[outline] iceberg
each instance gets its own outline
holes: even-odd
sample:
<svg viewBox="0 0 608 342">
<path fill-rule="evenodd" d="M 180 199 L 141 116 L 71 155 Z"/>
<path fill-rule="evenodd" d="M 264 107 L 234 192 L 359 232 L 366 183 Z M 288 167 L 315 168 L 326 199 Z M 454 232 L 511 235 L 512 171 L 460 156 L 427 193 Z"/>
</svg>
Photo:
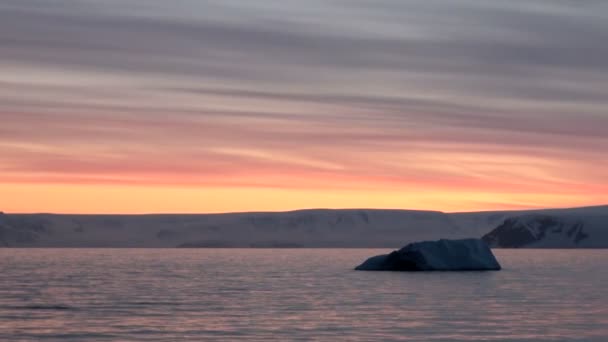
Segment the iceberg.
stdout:
<svg viewBox="0 0 608 342">
<path fill-rule="evenodd" d="M 470 239 L 452 240 L 442 239 L 437 241 L 427 241 L 412 243 L 398 250 L 386 255 L 379 255 L 370 258 L 354 269 L 364 271 L 460 271 L 483 270 L 500 270 L 501 267 L 487 244 L 480 239 Z"/>
</svg>

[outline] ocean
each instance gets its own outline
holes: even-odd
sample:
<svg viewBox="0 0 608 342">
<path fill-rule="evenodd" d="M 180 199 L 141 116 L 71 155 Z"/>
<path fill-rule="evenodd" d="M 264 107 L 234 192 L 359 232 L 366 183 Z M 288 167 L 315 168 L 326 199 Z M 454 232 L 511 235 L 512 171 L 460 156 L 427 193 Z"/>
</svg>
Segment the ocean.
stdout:
<svg viewBox="0 0 608 342">
<path fill-rule="evenodd" d="M 608 250 L 493 250 L 504 270 L 496 272 L 422 272 L 406 273 L 353 271 L 353 268 L 368 257 L 390 251 L 374 249 L 25 249 L 0 249 L 0 341 L 312 341 L 608 341 Z"/>
</svg>

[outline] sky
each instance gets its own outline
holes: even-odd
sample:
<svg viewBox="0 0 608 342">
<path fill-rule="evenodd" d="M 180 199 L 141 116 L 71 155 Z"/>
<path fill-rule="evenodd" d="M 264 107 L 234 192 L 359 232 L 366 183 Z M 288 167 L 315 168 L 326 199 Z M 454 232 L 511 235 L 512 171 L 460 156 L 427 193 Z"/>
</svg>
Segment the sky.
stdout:
<svg viewBox="0 0 608 342">
<path fill-rule="evenodd" d="M 0 2 L 0 210 L 7 212 L 110 213 L 269 211 L 309 208 L 390 208 L 462 211 L 582 206 L 608 204 L 608 1 L 385 0 L 363 1 L 105 0 L 10 0 Z"/>
</svg>

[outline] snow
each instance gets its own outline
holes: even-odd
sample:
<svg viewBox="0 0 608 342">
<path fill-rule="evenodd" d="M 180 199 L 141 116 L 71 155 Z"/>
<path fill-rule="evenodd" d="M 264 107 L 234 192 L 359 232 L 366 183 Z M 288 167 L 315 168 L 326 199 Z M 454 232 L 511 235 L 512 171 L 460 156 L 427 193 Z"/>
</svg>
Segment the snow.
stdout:
<svg viewBox="0 0 608 342">
<path fill-rule="evenodd" d="M 463 234 L 458 226 L 453 225 L 445 213 L 428 211 L 354 209 L 350 210 L 327 210 L 318 209 L 287 212 L 172 215 L 87 215 L 15 214 L 9 215 L 11 223 L 3 232 L 0 226 L 0 244 L 3 239 L 7 245 L 46 247 L 274 247 L 296 246 L 301 247 L 396 247 L 395 243 L 435 238 L 439 236 L 458 237 Z M 31 238 L 18 241 L 14 236 L 14 229 L 26 230 Z"/>
<path fill-rule="evenodd" d="M 352 209 L 336 210 L 320 209 L 285 212 L 234 213 L 222 214 L 165 214 L 143 215 L 66 215 L 44 214 L 0 214 L 0 246 L 23 247 L 273 247 L 348 247 L 393 248 L 412 242 L 445 238 L 449 239 L 478 238 L 502 225 L 506 220 L 524 215 L 541 214 L 563 217 L 576 217 L 584 222 L 583 233 L 590 236 L 576 244 L 560 239 L 553 241 L 551 247 L 567 242 L 569 246 L 608 246 L 608 206 L 576 209 L 517 212 L 446 213 L 434 211 Z M 540 241 L 535 247 L 545 247 Z"/>
<path fill-rule="evenodd" d="M 510 217 L 497 227 L 482 237 L 491 247 L 509 248 L 608 248 L 608 214 L 590 210 L 573 210 L 575 211 L 557 212 L 553 211 Z"/>
<path fill-rule="evenodd" d="M 481 239 L 470 239 L 452 240 L 443 239 L 436 241 L 427 241 L 412 243 L 402 248 L 387 255 L 381 255 L 370 258 L 356 268 L 356 270 L 371 271 L 455 271 L 478 270 L 500 270 L 501 267 L 488 246 Z"/>
</svg>

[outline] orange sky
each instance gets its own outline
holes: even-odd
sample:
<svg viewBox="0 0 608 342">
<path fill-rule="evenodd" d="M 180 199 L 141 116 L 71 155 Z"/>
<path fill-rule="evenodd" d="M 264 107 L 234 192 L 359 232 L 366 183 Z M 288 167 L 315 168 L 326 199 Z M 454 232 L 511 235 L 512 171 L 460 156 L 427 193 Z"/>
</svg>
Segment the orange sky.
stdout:
<svg viewBox="0 0 608 342">
<path fill-rule="evenodd" d="M 581 206 L 608 203 L 608 161 L 603 156 L 604 137 L 549 133 L 541 131 L 522 132 L 499 127 L 477 128 L 460 125 L 445 126 L 405 112 L 390 124 L 373 122 L 362 124 L 345 119 L 296 117 L 275 119 L 237 116 L 169 115 L 107 113 L 67 114 L 58 112 L 42 113 L 22 112 L 2 115 L 8 119 L 0 130 L 0 210 L 8 212 L 116 213 L 274 211 L 308 208 L 392 208 L 461 211 Z M 295 104 L 286 103 L 285 110 L 290 112 Z M 530 120 L 520 117 L 522 124 Z M 237 102 L 250 101 L 245 97 Z"/>
<path fill-rule="evenodd" d="M 420 1 L 345 7 L 335 3 L 275 2 L 271 6 L 244 2 L 235 7 L 222 0 L 206 7 L 193 2 L 177 7 L 168 2 L 133 1 L 127 8 L 106 2 L 59 6 L 14 2 L 0 6 L 0 210 L 7 212 L 110 213 L 270 211 L 309 208 L 391 208 L 465 211 L 595 205 L 608 203 L 608 50 L 603 43 L 608 28 L 607 11 L 592 9 L 599 4 L 573 8 L 566 3 L 456 2 L 437 3 Z"/>
<path fill-rule="evenodd" d="M 257 175 L 228 176 L 225 180 L 214 176 L 209 182 L 198 183 L 178 176 L 164 179 L 158 176 L 140 177 L 134 174 L 128 179 L 122 179 L 116 174 L 116 180 L 96 178 L 92 180 L 63 178 L 17 179 L 10 183 L 0 184 L 3 195 L 0 204 L 4 212 L 104 213 L 183 213 L 257 211 L 278 211 L 305 208 L 374 208 L 419 209 L 450 211 L 465 211 L 579 206 L 606 203 L 608 186 L 593 186 L 556 181 L 552 182 L 522 183 L 480 178 L 461 183 L 444 180 L 419 180 L 412 182 L 402 179 L 356 178 L 338 174 L 292 174 L 284 175 L 261 173 Z"/>
<path fill-rule="evenodd" d="M 602 194 L 592 195 L 574 193 L 502 193 L 498 195 L 494 192 L 480 190 L 454 191 L 435 189 L 398 189 L 354 190 L 290 189 L 228 187 L 210 188 L 163 186 L 146 186 L 27 184 L 2 184 L 2 207 L 5 212 L 101 213 L 154 213 L 158 212 L 173 213 L 225 212 L 240 211 L 277 211 L 304 208 L 390 208 L 429 209 L 449 211 L 461 211 L 576 206 L 598 203 L 605 199 Z"/>
</svg>

